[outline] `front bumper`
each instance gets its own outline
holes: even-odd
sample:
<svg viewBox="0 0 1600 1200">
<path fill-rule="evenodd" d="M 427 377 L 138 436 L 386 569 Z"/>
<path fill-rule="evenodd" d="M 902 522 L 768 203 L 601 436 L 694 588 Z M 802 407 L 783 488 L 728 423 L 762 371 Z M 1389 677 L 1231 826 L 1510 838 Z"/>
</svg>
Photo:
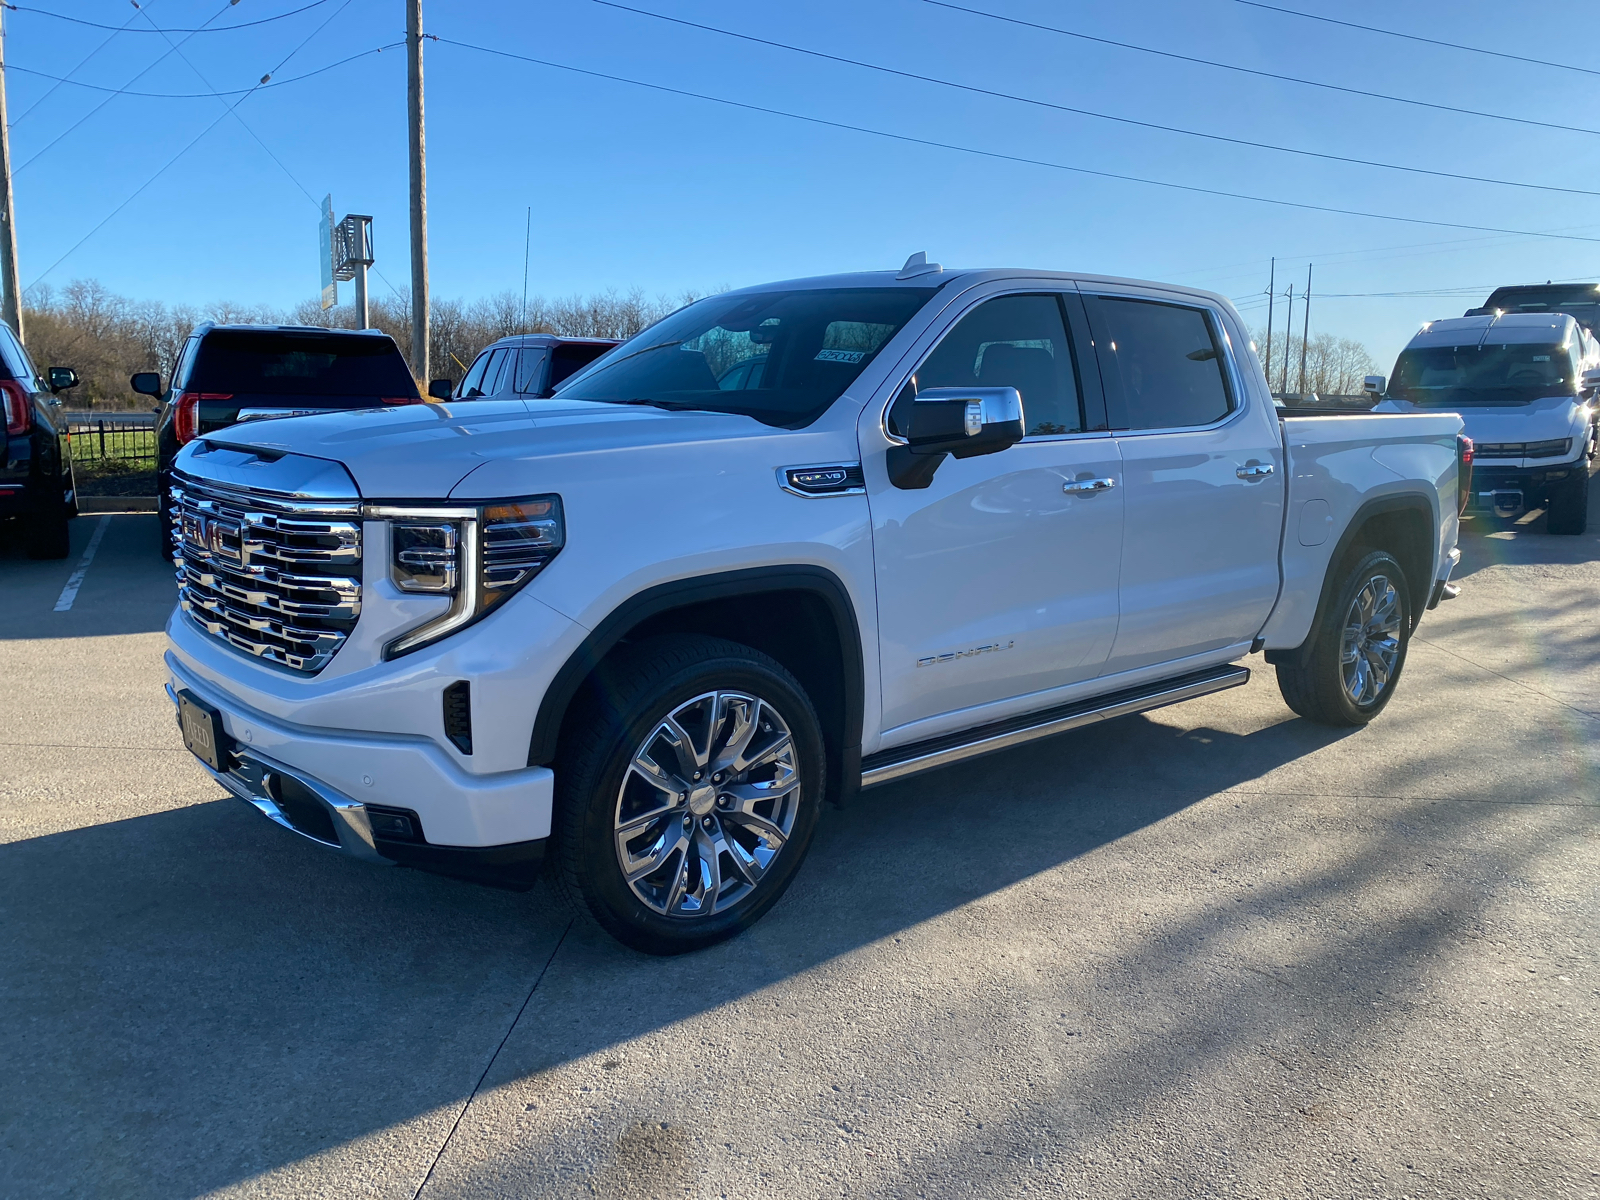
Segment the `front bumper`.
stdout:
<svg viewBox="0 0 1600 1200">
<path fill-rule="evenodd" d="M 547 766 L 476 775 L 461 769 L 431 738 L 302 728 L 265 715 L 190 672 L 169 651 L 169 698 L 186 689 L 218 710 L 235 766 L 217 776 L 219 783 L 277 823 L 357 857 L 402 860 L 408 855 L 372 835 L 367 805 L 414 813 L 422 835 L 417 844 L 452 850 L 496 850 L 546 839 L 550 832 L 554 776 Z M 294 798 L 314 819 L 298 819 L 284 806 L 282 788 L 274 790 L 273 779 L 293 781 Z M 313 802 L 327 813 L 323 817 L 304 807 Z"/>
<path fill-rule="evenodd" d="M 1552 486 L 1558 487 L 1579 470 L 1587 469 L 1587 460 L 1580 456 L 1577 460 L 1537 467 L 1492 465 L 1488 463 L 1475 463 L 1467 512 L 1495 512 L 1505 516 L 1546 503 Z"/>
</svg>

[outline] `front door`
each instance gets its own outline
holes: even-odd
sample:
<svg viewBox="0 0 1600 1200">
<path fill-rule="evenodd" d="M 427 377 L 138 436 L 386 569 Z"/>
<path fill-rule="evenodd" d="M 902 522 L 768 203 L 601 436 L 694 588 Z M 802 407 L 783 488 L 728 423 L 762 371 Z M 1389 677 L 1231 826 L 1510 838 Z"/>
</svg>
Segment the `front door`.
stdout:
<svg viewBox="0 0 1600 1200">
<path fill-rule="evenodd" d="M 1112 646 L 1118 619 L 1117 589 L 1124 517 L 1116 440 L 1104 431 L 1086 432 L 1083 375 L 1095 371 L 1091 348 L 1068 338 L 1063 297 L 1052 293 L 998 296 L 971 307 L 923 361 L 908 387 L 1016 386 L 1023 400 L 1026 440 L 994 455 L 943 461 L 926 490 L 904 490 L 884 482 L 871 496 L 879 617 L 883 728 L 890 744 L 914 740 L 972 718 L 904 729 L 913 723 L 1028 695 L 1098 675 Z M 1093 480 L 1112 480 L 1111 486 L 1088 486 Z M 891 409 L 890 433 L 899 432 Z"/>
<path fill-rule="evenodd" d="M 1211 655 L 1248 644 L 1260 630 L 1278 594 L 1278 552 L 1283 520 L 1283 460 L 1277 415 L 1243 394 L 1219 314 L 1200 306 L 1127 296 L 1086 297 L 1123 467 L 1126 518 L 1118 635 L 1105 672 L 1109 674 Z"/>
</svg>

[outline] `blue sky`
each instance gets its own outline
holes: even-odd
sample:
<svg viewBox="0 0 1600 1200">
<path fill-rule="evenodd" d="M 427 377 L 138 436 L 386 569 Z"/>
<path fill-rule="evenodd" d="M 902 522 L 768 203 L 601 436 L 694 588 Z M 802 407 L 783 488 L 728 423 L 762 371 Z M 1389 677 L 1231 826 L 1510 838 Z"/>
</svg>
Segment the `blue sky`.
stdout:
<svg viewBox="0 0 1600 1200">
<path fill-rule="evenodd" d="M 1154 278 L 1216 289 L 1263 324 L 1268 257 L 1278 255 L 1280 290 L 1315 263 L 1312 329 L 1360 338 L 1385 365 L 1422 320 L 1458 314 L 1482 295 L 1384 298 L 1373 294 L 1600 276 L 1600 243 L 1491 234 L 1298 210 L 987 158 L 711 103 L 430 41 L 426 53 L 431 268 L 434 295 L 467 299 L 522 286 L 525 217 L 532 206 L 531 292 L 552 295 L 641 287 L 653 294 L 900 264 L 915 249 L 951 266 L 1025 265 Z M 372 213 L 380 273 L 401 287 L 407 279 L 404 6 L 397 0 L 327 0 L 269 25 L 191 36 L 176 54 L 150 29 L 242 24 L 304 7 L 302 0 L 145 0 L 143 18 L 124 0 L 44 0 L 4 14 L 22 283 L 93 278 L 135 299 L 289 305 L 317 293 L 316 202 L 331 191 L 337 211 Z M 1074 115 L 802 56 L 582 0 L 426 0 L 425 29 L 439 37 L 849 125 L 1096 170 L 1339 208 L 1600 239 L 1600 198 L 1442 179 L 1277 153 Z M 1154 123 L 1431 169 L 1600 191 L 1600 135 L 1519 125 L 1317 90 L 1034 31 L 913 0 L 802 0 L 760 6 L 721 0 L 627 0 L 634 7 L 942 79 Z M 967 6 L 1202 58 L 1497 113 L 1600 129 L 1595 75 L 1524 64 L 1317 23 L 1228 0 L 1132 0 L 1114 5 L 1035 0 L 958 0 Z M 1538 58 L 1581 64 L 1600 37 L 1600 7 L 1475 3 L 1284 0 L 1286 6 Z M 266 71 L 285 81 L 357 54 L 355 60 L 304 80 L 255 91 L 229 117 L 217 98 L 144 98 L 104 93 L 23 73 L 27 69 L 105 87 L 171 94 L 251 87 Z M 127 28 L 81 64 L 109 35 L 37 9 Z M 78 240 L 154 176 L 154 180 L 76 250 Z"/>
</svg>

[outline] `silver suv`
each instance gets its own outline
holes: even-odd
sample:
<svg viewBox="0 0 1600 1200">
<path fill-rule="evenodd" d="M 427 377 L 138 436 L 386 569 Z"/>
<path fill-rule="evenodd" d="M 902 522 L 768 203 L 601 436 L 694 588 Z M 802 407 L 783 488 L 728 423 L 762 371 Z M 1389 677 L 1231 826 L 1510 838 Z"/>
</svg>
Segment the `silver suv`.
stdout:
<svg viewBox="0 0 1600 1200">
<path fill-rule="evenodd" d="M 459 384 L 452 387 L 448 381 L 436 380 L 429 388 L 434 397 L 456 400 L 511 398 L 519 396 L 548 397 L 560 383 L 619 343 L 612 339 L 581 339 L 538 334 L 511 336 L 497 340 L 479 354 Z"/>
</svg>

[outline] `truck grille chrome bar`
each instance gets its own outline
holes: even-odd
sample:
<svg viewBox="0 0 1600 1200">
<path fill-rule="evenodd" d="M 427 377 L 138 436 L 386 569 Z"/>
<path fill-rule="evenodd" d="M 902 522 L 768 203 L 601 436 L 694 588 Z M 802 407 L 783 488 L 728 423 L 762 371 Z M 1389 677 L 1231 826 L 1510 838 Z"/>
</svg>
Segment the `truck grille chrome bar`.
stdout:
<svg viewBox="0 0 1600 1200">
<path fill-rule="evenodd" d="M 227 487 L 180 473 L 170 495 L 180 609 L 201 629 L 239 651 L 309 675 L 325 667 L 355 627 L 361 608 L 362 531 L 359 502 L 297 500 Z"/>
</svg>

